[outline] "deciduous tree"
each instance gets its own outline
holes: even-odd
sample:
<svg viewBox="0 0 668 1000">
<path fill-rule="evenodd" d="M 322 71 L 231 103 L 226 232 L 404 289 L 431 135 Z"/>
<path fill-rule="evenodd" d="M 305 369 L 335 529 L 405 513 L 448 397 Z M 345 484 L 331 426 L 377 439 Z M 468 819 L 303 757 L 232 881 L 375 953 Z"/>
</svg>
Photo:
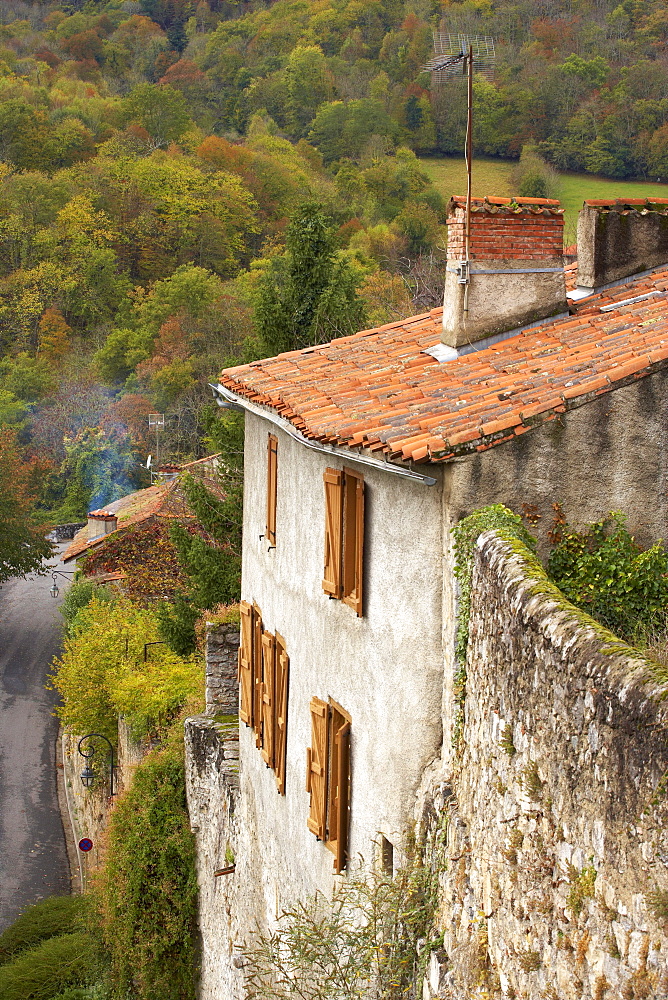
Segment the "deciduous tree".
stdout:
<svg viewBox="0 0 668 1000">
<path fill-rule="evenodd" d="M 31 518 L 34 500 L 30 487 L 30 467 L 22 461 L 14 432 L 8 428 L 0 428 L 0 583 L 14 576 L 22 576 L 39 570 L 43 559 L 52 553 L 52 544 L 45 538 L 45 529 L 35 524 Z"/>
</svg>

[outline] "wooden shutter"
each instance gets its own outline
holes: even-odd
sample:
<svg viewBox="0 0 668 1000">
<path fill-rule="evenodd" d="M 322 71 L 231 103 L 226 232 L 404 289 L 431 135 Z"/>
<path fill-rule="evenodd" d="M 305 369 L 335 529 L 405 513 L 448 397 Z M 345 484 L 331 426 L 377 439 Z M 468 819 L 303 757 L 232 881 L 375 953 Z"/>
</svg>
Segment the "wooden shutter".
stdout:
<svg viewBox="0 0 668 1000">
<path fill-rule="evenodd" d="M 342 528 L 342 520 L 343 506 L 342 502 L 343 484 L 343 475 L 340 470 L 326 469 L 324 476 L 326 509 L 325 532 L 325 545 L 323 589 L 330 596 L 339 598 L 341 594 Z"/>
<path fill-rule="evenodd" d="M 338 704 L 332 703 L 330 707 L 330 737 L 331 757 L 328 795 L 327 846 L 335 854 L 334 867 L 338 873 L 346 867 L 347 855 L 349 819 L 350 765 L 349 751 L 350 731 L 350 720 Z"/>
<path fill-rule="evenodd" d="M 307 764 L 306 787 L 310 794 L 310 812 L 307 823 L 309 829 L 320 840 L 326 840 L 326 820 L 328 768 L 329 706 L 323 701 L 314 697 L 310 701 L 311 723 L 311 746 L 307 751 Z"/>
<path fill-rule="evenodd" d="M 261 748 L 262 744 L 262 633 L 262 619 L 259 607 L 253 604 L 253 656 L 252 660 L 253 682 L 253 724 L 256 734 L 256 746 Z"/>
<path fill-rule="evenodd" d="M 345 470 L 344 488 L 343 543 L 343 600 L 356 611 L 357 615 L 361 617 L 363 608 L 362 595 L 364 523 L 364 481 L 361 475 Z"/>
<path fill-rule="evenodd" d="M 266 527 L 266 536 L 270 544 L 275 546 L 276 542 L 276 512 L 277 490 L 277 451 L 278 441 L 276 436 L 268 434 L 267 480 L 267 504 Z"/>
<path fill-rule="evenodd" d="M 287 721 L 289 678 L 289 658 L 286 652 L 284 640 L 277 633 L 275 652 L 275 744 L 274 751 L 276 779 L 277 787 L 280 794 L 285 794 L 285 781 L 287 738 Z"/>
<path fill-rule="evenodd" d="M 275 677 L 275 640 L 272 634 L 264 632 L 261 639 L 262 647 L 262 757 L 270 767 L 274 767 L 274 699 Z"/>
<path fill-rule="evenodd" d="M 240 689 L 240 718 L 246 725 L 253 726 L 253 608 L 248 602 L 242 601 L 240 605 L 240 644 L 238 656 L 238 677 Z"/>
</svg>

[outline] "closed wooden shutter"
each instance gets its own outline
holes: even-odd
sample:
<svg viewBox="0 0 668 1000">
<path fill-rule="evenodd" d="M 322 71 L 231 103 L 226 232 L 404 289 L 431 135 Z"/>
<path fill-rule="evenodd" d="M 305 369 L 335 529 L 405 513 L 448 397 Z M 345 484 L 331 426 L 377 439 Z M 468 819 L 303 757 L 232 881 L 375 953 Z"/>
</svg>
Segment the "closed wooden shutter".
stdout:
<svg viewBox="0 0 668 1000">
<path fill-rule="evenodd" d="M 276 545 L 276 513 L 277 491 L 277 451 L 278 441 L 275 435 L 268 434 L 267 484 L 267 504 L 266 527 L 266 537 L 271 545 Z"/>
<path fill-rule="evenodd" d="M 264 760 L 270 767 L 274 767 L 274 699 L 275 677 L 275 638 L 270 633 L 264 632 L 262 637 L 262 755 Z"/>
<path fill-rule="evenodd" d="M 344 489 L 343 569 L 343 600 L 356 611 L 358 616 L 362 616 L 363 606 L 362 596 L 364 524 L 364 481 L 361 475 L 345 470 Z"/>
<path fill-rule="evenodd" d="M 253 656 L 252 660 L 253 682 L 253 724 L 256 734 L 256 747 L 262 747 L 262 623 L 261 613 L 258 606 L 253 604 Z"/>
<path fill-rule="evenodd" d="M 242 601 L 240 605 L 240 644 L 238 656 L 238 677 L 240 689 L 240 718 L 246 725 L 253 726 L 253 608 L 248 602 Z"/>
<path fill-rule="evenodd" d="M 346 721 L 337 731 L 334 739 L 333 768 L 336 772 L 337 784 L 335 799 L 335 829 L 330 830 L 330 836 L 336 835 L 334 869 L 338 873 L 345 869 L 347 862 L 349 819 L 350 754 L 350 723 Z"/>
<path fill-rule="evenodd" d="M 285 782 L 287 739 L 287 722 L 289 679 L 289 658 L 286 652 L 284 640 L 277 633 L 275 652 L 275 744 L 274 751 L 276 779 L 277 787 L 280 794 L 285 794 Z"/>
<path fill-rule="evenodd" d="M 329 705 L 315 696 L 310 702 L 311 722 L 311 746 L 307 751 L 307 764 L 306 787 L 310 794 L 310 812 L 307 823 L 309 829 L 319 840 L 325 840 L 326 834 L 327 785 L 328 773 Z"/>
<path fill-rule="evenodd" d="M 327 846 L 335 854 L 334 867 L 338 873 L 346 867 L 349 819 L 350 760 L 349 756 L 350 720 L 345 712 L 335 702 L 330 706 L 330 738 L 331 756 L 328 791 Z"/>
<path fill-rule="evenodd" d="M 330 596 L 340 598 L 342 590 L 341 566 L 342 556 L 342 514 L 343 510 L 342 495 L 343 474 L 340 470 L 326 469 L 324 476 L 326 509 L 325 532 L 325 544 L 323 590 Z"/>
</svg>

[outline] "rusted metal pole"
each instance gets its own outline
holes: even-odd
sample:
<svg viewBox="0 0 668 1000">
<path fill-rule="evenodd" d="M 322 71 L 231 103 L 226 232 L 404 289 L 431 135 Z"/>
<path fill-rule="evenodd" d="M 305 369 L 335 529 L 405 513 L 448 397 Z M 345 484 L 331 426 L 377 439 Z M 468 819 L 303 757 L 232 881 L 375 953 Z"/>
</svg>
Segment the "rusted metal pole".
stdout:
<svg viewBox="0 0 668 1000">
<path fill-rule="evenodd" d="M 464 318 L 468 317 L 468 300 L 470 276 L 470 243 L 471 221 L 472 173 L 472 101 L 473 93 L 472 89 L 473 73 L 473 46 L 469 43 L 467 61 L 467 120 L 466 143 L 467 187 L 465 233 L 465 256 L 467 263 L 467 281 L 464 287 L 464 304 L 463 308 Z"/>
</svg>

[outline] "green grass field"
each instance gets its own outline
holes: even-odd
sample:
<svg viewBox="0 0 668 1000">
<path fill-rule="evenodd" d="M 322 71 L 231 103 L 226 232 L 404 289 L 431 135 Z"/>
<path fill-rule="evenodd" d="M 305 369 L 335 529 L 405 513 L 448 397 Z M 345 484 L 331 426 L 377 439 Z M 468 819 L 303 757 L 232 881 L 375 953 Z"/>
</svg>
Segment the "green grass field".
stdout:
<svg viewBox="0 0 668 1000">
<path fill-rule="evenodd" d="M 668 198 L 668 184 L 633 181 L 613 180 L 593 175 L 568 173 L 560 175 L 560 189 L 558 194 L 565 211 L 565 240 L 566 244 L 575 242 L 575 231 L 578 213 L 585 198 L 644 197 L 657 197 Z M 494 195 L 503 197 L 512 195 L 510 178 L 515 162 L 483 158 L 473 160 L 473 179 L 472 186 L 474 196 Z M 434 184 L 444 197 L 466 193 L 466 172 L 463 158 L 427 157 L 421 159 L 422 166 Z"/>
</svg>

